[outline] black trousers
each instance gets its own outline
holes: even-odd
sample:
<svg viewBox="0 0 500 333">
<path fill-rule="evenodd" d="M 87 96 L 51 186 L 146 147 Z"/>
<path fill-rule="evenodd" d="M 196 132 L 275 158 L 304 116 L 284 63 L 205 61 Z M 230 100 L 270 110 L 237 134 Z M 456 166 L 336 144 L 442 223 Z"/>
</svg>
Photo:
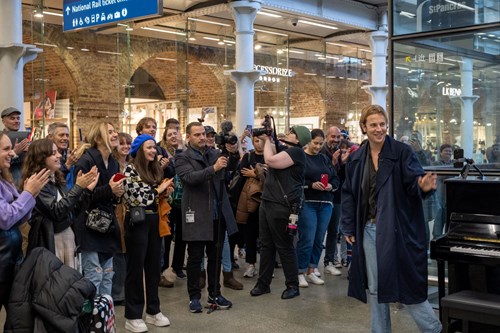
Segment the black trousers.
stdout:
<svg viewBox="0 0 500 333">
<path fill-rule="evenodd" d="M 250 213 L 245 228 L 246 255 L 246 262 L 250 264 L 255 264 L 257 260 L 257 241 L 259 237 L 259 210 L 255 211 L 257 212 Z"/>
<path fill-rule="evenodd" d="M 159 221 L 158 214 L 146 214 L 146 222 L 132 226 L 129 223 L 130 217 L 127 212 L 125 221 L 126 265 L 125 294 L 125 317 L 128 319 L 141 319 L 145 303 L 144 298 L 143 271 L 144 275 L 146 294 L 146 313 L 154 315 L 160 312 L 160 303 L 158 293 L 158 289 L 161 272 L 161 239 L 159 235 Z"/>
<path fill-rule="evenodd" d="M 190 300 L 201 298 L 201 290 L 199 284 L 201 273 L 201 265 L 205 255 L 205 250 L 208 259 L 207 266 L 208 294 L 212 297 L 220 295 L 220 285 L 221 263 L 225 229 L 225 224 L 223 220 L 221 221 L 220 226 L 216 219 L 214 222 L 214 232 L 213 241 L 188 241 L 187 244 L 188 257 L 187 264 L 187 287 Z"/>
<path fill-rule="evenodd" d="M 169 215 L 170 225 L 172 230 L 175 235 L 175 240 L 171 267 L 175 271 L 179 271 L 183 268 L 186 249 L 186 242 L 182 238 L 182 221 L 181 208 L 173 207 Z M 164 254 L 162 271 L 169 267 L 169 263 L 170 251 L 172 239 L 172 235 L 164 236 Z"/>
<path fill-rule="evenodd" d="M 275 267 L 276 251 L 278 252 L 284 272 L 286 286 L 298 286 L 298 266 L 296 254 L 292 236 L 288 235 L 287 228 L 290 211 L 288 207 L 281 204 L 263 200 L 259 209 L 259 234 L 261 242 L 260 263 L 258 283 L 265 286 L 269 286 L 271 284 L 273 272 Z"/>
</svg>

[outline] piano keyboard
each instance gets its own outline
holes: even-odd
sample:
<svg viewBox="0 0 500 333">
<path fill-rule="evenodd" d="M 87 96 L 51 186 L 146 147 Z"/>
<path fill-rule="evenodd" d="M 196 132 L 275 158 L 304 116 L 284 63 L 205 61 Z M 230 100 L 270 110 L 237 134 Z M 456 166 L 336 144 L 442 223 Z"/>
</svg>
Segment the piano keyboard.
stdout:
<svg viewBox="0 0 500 333">
<path fill-rule="evenodd" d="M 468 247 L 462 246 L 454 246 L 450 247 L 450 252 L 455 252 L 468 254 L 475 255 L 484 255 L 489 256 L 500 257 L 500 250 L 491 249 L 483 248 Z"/>
</svg>

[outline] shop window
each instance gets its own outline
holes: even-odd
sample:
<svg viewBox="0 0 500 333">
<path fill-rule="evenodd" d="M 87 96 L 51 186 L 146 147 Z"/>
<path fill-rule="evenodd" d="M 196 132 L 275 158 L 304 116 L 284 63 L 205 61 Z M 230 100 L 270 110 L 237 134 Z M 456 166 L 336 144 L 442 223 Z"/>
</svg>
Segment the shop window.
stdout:
<svg viewBox="0 0 500 333">
<path fill-rule="evenodd" d="M 471 158 L 478 164 L 489 164 L 484 166 L 495 168 L 500 159 L 494 154 L 496 146 L 500 146 L 500 116 L 499 97 L 500 65 L 497 59 L 500 54 L 500 30 L 496 29 L 445 35 L 437 37 L 395 42 L 393 48 L 393 117 L 395 138 L 400 139 L 405 136 L 419 140 L 422 148 L 428 155 L 427 165 L 434 165 L 439 159 L 439 147 L 443 144 L 450 144 L 454 149 L 459 148 L 464 149 L 464 157 Z"/>
</svg>

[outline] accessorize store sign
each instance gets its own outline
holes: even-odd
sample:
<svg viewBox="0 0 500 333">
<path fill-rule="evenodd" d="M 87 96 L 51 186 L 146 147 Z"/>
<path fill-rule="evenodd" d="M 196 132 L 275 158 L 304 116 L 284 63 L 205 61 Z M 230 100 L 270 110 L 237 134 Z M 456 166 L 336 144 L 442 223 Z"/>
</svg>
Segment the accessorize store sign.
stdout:
<svg viewBox="0 0 500 333">
<path fill-rule="evenodd" d="M 296 74 L 290 69 L 277 67 L 258 65 L 254 65 L 254 69 L 260 71 L 264 71 L 265 73 L 263 75 L 259 76 L 259 80 L 270 82 L 280 82 L 280 77 L 292 77 Z"/>
<path fill-rule="evenodd" d="M 163 0 L 70 0 L 63 0 L 63 18 L 64 26 L 63 31 L 69 31 L 104 25 L 113 24 L 123 21 L 130 21 L 134 19 L 163 15 Z"/>
</svg>

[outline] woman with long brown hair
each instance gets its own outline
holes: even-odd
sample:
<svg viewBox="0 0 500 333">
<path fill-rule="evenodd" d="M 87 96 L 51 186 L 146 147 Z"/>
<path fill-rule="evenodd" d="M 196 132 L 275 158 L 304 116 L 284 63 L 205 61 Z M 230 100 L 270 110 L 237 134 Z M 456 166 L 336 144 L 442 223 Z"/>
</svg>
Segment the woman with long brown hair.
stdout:
<svg viewBox="0 0 500 333">
<path fill-rule="evenodd" d="M 85 208 L 85 200 L 81 202 L 82 196 L 89 198 L 95 186 L 99 175 L 95 166 L 86 175 L 80 171 L 76 179 L 75 185 L 68 192 L 64 175 L 61 169 L 61 156 L 55 143 L 50 139 L 43 139 L 32 142 L 26 156 L 23 167 L 23 178 L 27 178 L 30 172 L 38 172 L 45 168 L 50 171 L 49 181 L 42 189 L 36 200 L 36 205 L 30 220 L 30 229 L 28 239 L 28 252 L 36 247 L 45 247 L 55 254 L 66 265 L 75 268 L 74 254 L 76 246 L 75 241 L 75 236 L 71 227 L 73 223 L 73 216 Z"/>
<path fill-rule="evenodd" d="M 125 305 L 126 329 L 133 332 L 146 332 L 148 329 L 142 317 L 144 308 L 144 297 L 143 274 L 144 273 L 146 300 L 146 323 L 161 327 L 170 325 L 168 318 L 161 313 L 158 292 L 161 270 L 161 255 L 160 214 L 159 210 L 164 192 L 169 196 L 172 192 L 172 179 L 164 181 L 163 176 L 163 171 L 157 158 L 156 142 L 153 137 L 147 134 L 141 134 L 132 142 L 131 155 L 134 159 L 125 169 L 125 192 L 124 197 L 126 205 L 130 208 L 135 207 L 143 207 L 145 214 L 145 220 L 138 224 L 132 221 L 129 212 L 125 218 L 125 241 L 127 249 L 127 269 L 125 287 L 126 304 Z"/>
<path fill-rule="evenodd" d="M 74 174 L 78 175 L 80 171 L 87 174 L 95 165 L 99 173 L 99 178 L 88 207 L 87 212 L 98 210 L 107 214 L 111 219 L 108 229 L 103 231 L 97 231 L 89 227 L 86 223 L 89 214 L 83 213 L 78 216 L 75 222 L 75 232 L 82 255 L 82 267 L 84 275 L 93 282 L 97 289 L 97 294 L 104 294 L 111 295 L 112 290 L 113 266 L 113 254 L 120 250 L 120 232 L 114 211 L 114 206 L 123 193 L 123 179 L 115 181 L 113 177 L 119 170 L 119 164 L 111 154 L 113 150 L 118 144 L 118 136 L 112 124 L 105 121 L 93 123 L 87 135 L 88 143 L 83 146 L 85 151 L 76 164 Z"/>
</svg>

